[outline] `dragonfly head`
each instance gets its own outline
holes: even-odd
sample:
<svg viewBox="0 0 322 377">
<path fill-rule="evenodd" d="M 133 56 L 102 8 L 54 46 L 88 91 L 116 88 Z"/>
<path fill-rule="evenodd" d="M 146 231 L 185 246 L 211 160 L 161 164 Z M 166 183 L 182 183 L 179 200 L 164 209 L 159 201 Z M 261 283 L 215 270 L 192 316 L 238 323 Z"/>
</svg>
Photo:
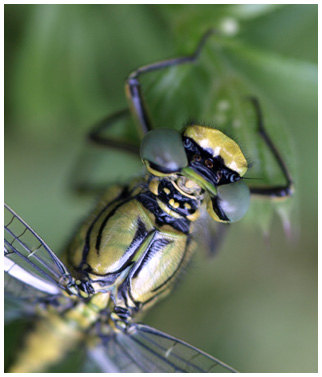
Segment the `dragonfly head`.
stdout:
<svg viewBox="0 0 322 377">
<path fill-rule="evenodd" d="M 247 161 L 238 144 L 219 130 L 199 125 L 189 125 L 181 134 L 173 129 L 156 129 L 147 133 L 142 142 L 140 151 L 142 159 L 150 173 L 159 177 L 168 177 L 174 174 L 182 175 L 198 184 L 206 193 L 207 210 L 214 220 L 222 222 L 232 222 L 237 221 L 244 216 L 248 208 L 250 196 L 249 189 L 242 179 L 248 168 Z"/>
<path fill-rule="evenodd" d="M 247 170 L 248 166 L 247 161 L 238 144 L 222 132 L 217 129 L 209 127 L 197 125 L 190 125 L 184 131 L 182 137 L 185 150 L 189 162 L 188 167 L 183 169 L 183 173 L 199 183 L 202 188 L 207 192 L 207 208 L 208 212 L 214 220 L 222 222 L 235 222 L 242 218 L 246 213 L 249 206 L 250 194 L 248 187 L 242 179 Z"/>
</svg>

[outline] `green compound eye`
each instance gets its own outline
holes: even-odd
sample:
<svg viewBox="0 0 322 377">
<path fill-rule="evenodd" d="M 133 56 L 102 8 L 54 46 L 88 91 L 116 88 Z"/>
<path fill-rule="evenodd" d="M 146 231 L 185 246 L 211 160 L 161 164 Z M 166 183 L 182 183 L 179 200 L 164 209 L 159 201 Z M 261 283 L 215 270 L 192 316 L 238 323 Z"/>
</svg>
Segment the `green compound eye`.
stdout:
<svg viewBox="0 0 322 377">
<path fill-rule="evenodd" d="M 140 151 L 141 159 L 144 161 L 148 161 L 152 168 L 163 173 L 170 173 L 177 172 L 188 165 L 188 162 L 181 136 L 177 131 L 170 129 L 163 129 L 159 128 L 148 132 L 144 137 L 141 144 Z"/>
<path fill-rule="evenodd" d="M 230 222 L 235 222 L 241 219 L 246 213 L 249 207 L 250 199 L 250 192 L 248 186 L 241 180 L 234 183 L 220 186 L 217 188 L 218 196 L 218 205 L 223 213 L 224 213 Z"/>
</svg>

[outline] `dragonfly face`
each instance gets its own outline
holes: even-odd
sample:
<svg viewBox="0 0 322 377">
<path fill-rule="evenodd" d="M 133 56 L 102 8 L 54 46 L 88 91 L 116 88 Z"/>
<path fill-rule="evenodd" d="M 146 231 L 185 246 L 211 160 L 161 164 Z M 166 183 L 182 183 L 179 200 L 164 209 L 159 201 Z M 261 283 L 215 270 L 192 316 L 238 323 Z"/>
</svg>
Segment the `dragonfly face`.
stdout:
<svg viewBox="0 0 322 377">
<path fill-rule="evenodd" d="M 138 77 L 145 72 L 196 60 L 202 46 L 211 33 L 207 33 L 193 56 L 161 62 L 139 69 L 131 74 L 127 81 L 127 93 L 132 107 L 145 135 L 142 141 L 140 150 L 141 158 L 147 169 L 147 175 L 123 185 L 112 186 L 107 189 L 93 211 L 83 223 L 67 247 L 61 261 L 39 236 L 18 216 L 9 207 L 5 206 L 5 252 L 6 290 L 11 303 L 26 303 L 13 309 L 22 314 L 27 306 L 29 314 L 39 311 L 41 318 L 26 340 L 26 346 L 11 369 L 12 372 L 31 372 L 42 371 L 62 359 L 68 350 L 81 344 L 87 344 L 89 355 L 102 372 L 234 372 L 229 366 L 178 339 L 152 328 L 135 322 L 136 315 L 143 312 L 171 291 L 180 273 L 188 263 L 197 245 L 194 236 L 199 217 L 207 212 L 215 222 L 235 222 L 244 216 L 249 205 L 250 191 L 242 178 L 249 166 L 238 144 L 219 130 L 200 125 L 190 125 L 180 133 L 174 130 L 158 129 L 152 130 L 143 104 Z M 290 189 L 291 179 L 286 175 L 287 185 L 280 190 L 273 188 L 273 194 L 282 196 Z M 92 135 L 93 140 L 113 145 L 112 141 L 100 139 L 101 125 Z M 129 146 L 120 142 L 117 146 L 130 151 Z M 277 161 L 282 164 L 278 155 L 274 154 Z"/>
</svg>

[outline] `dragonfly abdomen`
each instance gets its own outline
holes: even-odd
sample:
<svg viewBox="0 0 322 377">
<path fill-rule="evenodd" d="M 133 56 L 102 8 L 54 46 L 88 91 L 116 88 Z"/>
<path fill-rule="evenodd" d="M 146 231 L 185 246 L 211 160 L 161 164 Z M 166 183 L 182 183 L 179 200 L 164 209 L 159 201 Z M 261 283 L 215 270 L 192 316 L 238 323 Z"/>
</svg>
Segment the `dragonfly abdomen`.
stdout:
<svg viewBox="0 0 322 377">
<path fill-rule="evenodd" d="M 66 352 L 70 350 L 80 341 L 83 336 L 82 332 L 69 326 L 68 322 L 55 315 L 49 318 L 46 318 L 36 323 L 35 329 L 27 336 L 24 348 L 21 352 L 15 364 L 10 368 L 9 372 L 14 373 L 30 373 L 39 372 L 47 369 L 51 365 L 60 361 L 66 356 Z"/>
<path fill-rule="evenodd" d="M 102 306 L 107 306 L 109 299 L 109 294 L 95 294 L 89 303 L 80 302 L 62 315 L 58 313 L 51 313 L 37 322 L 35 328 L 28 334 L 23 348 L 14 365 L 10 368 L 9 372 L 14 373 L 29 373 L 39 372 L 47 369 L 52 365 L 58 363 L 67 356 L 68 352 L 73 349 L 81 342 L 90 326 L 94 323 L 98 321 Z"/>
</svg>

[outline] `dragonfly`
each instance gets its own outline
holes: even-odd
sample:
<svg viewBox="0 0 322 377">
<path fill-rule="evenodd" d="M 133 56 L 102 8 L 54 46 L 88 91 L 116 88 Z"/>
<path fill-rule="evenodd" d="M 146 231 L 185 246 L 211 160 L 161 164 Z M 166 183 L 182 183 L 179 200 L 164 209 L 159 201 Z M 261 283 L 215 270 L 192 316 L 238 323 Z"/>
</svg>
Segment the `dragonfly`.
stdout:
<svg viewBox="0 0 322 377">
<path fill-rule="evenodd" d="M 274 198 L 287 198 L 293 194 L 293 181 L 281 156 L 265 129 L 258 98 L 250 97 L 257 120 L 257 129 L 280 168 L 285 179 L 285 185 L 266 187 L 249 187 L 244 177 L 248 169 L 247 159 L 237 142 L 218 129 L 196 123 L 187 125 L 181 132 L 164 128 L 153 128 L 142 94 L 140 79 L 146 73 L 175 66 L 196 63 L 208 38 L 215 33 L 211 29 L 201 39 L 194 53 L 187 56 L 166 60 L 141 67 L 131 73 L 126 80 L 126 92 L 130 109 L 138 125 L 142 139 L 139 150 L 133 144 L 109 138 L 105 132 L 115 120 L 128 115 L 128 110 L 118 112 L 98 124 L 88 136 L 95 143 L 120 149 L 135 154 L 139 153 L 146 170 L 146 175 L 133 179 L 127 184 L 113 185 L 106 189 L 95 208 L 81 226 L 67 246 L 60 259 L 39 235 L 18 215 L 5 204 L 5 237 L 4 252 L 6 307 L 9 317 L 38 316 L 33 330 L 27 334 L 25 345 L 10 368 L 9 372 L 41 372 L 60 362 L 70 350 L 86 343 L 92 371 L 109 372 L 199 372 L 208 373 L 237 372 L 234 368 L 183 341 L 137 321 L 141 314 L 170 293 L 198 246 L 198 238 L 203 237 L 204 227 L 199 225 L 207 215 L 208 221 L 218 225 L 211 248 L 216 248 L 222 235 L 220 225 L 239 221 L 247 212 L 252 195 Z"/>
</svg>

